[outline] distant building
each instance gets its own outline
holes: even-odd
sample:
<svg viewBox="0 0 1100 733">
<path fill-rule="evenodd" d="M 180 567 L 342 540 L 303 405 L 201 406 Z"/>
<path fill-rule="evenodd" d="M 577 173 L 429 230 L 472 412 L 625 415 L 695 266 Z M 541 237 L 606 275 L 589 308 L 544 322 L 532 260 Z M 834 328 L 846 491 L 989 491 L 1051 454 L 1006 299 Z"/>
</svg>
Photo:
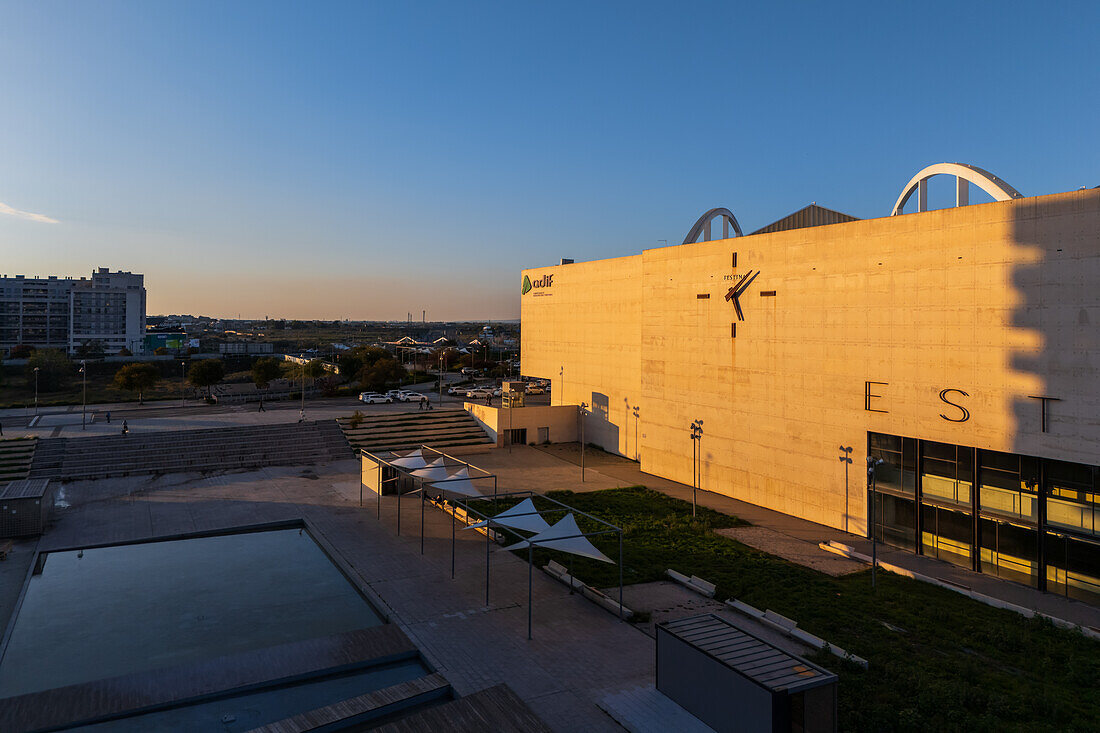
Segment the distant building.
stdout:
<svg viewBox="0 0 1100 733">
<path fill-rule="evenodd" d="M 136 354 L 142 352 L 146 320 L 146 293 L 142 275 L 125 272 L 111 272 L 106 268 L 100 268 L 89 278 L 28 278 L 22 275 L 0 277 L 0 351 L 6 352 L 15 346 L 23 344 L 40 348 L 54 348 L 74 353 L 85 343 L 98 342 L 106 354 L 113 354 L 125 348 Z"/>
<path fill-rule="evenodd" d="M 273 345 L 270 343 L 256 342 L 230 342 L 219 344 L 219 352 L 223 354 L 269 354 L 273 353 Z"/>
</svg>

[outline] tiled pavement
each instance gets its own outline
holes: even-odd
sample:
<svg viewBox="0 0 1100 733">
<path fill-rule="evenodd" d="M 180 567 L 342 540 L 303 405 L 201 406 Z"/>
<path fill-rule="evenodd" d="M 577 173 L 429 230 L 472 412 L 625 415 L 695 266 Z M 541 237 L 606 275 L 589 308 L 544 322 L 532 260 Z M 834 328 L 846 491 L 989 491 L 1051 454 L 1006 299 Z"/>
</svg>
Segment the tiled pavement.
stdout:
<svg viewBox="0 0 1100 733">
<path fill-rule="evenodd" d="M 606 695 L 624 689 L 653 684 L 654 645 L 648 636 L 536 571 L 533 575 L 534 640 L 527 641 L 527 564 L 495 547 L 491 552 L 490 606 L 484 606 L 485 541 L 480 534 L 457 531 L 457 579 L 450 580 L 450 517 L 429 507 L 426 512 L 425 556 L 420 556 L 419 503 L 414 497 L 404 499 L 402 537 L 395 537 L 396 508 L 393 497 L 384 498 L 381 523 L 375 519 L 374 501 L 359 509 L 358 463 L 349 461 L 308 468 L 269 468 L 253 472 L 206 477 L 185 475 L 137 477 L 68 484 L 64 495 L 70 507 L 56 512 L 54 526 L 42 539 L 42 549 L 103 543 L 304 517 L 402 628 L 461 695 L 504 682 L 556 731 L 611 731 L 620 729 L 596 704 Z M 0 586 L 4 602 L 16 588 L 14 583 Z"/>
</svg>

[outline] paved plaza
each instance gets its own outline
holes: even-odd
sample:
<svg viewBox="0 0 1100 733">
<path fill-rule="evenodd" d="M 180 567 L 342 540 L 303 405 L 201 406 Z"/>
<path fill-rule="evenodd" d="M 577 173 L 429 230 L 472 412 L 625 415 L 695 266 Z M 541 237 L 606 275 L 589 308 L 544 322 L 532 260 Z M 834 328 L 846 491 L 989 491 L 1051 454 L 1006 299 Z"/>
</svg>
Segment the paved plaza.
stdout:
<svg viewBox="0 0 1100 733">
<path fill-rule="evenodd" d="M 620 729 L 598 706 L 598 700 L 617 691 L 653 685 L 654 645 L 650 637 L 537 571 L 533 575 L 534 639 L 527 640 L 528 570 L 525 562 L 492 545 L 489 605 L 485 603 L 485 542 L 481 534 L 457 531 L 456 579 L 451 580 L 451 528 L 449 516 L 429 507 L 425 514 L 425 555 L 420 555 L 419 502 L 415 497 L 403 499 L 401 537 L 396 536 L 396 499 L 384 497 L 380 522 L 372 500 L 359 507 L 359 463 L 352 460 L 305 468 L 269 468 L 252 472 L 210 477 L 183 474 L 66 483 L 51 531 L 42 537 L 39 550 L 116 542 L 302 517 L 334 549 L 360 582 L 462 696 L 505 682 L 553 729 L 563 731 Z M 31 558 L 33 542 L 22 542 L 2 570 L 0 592 L 5 624 Z"/>
</svg>

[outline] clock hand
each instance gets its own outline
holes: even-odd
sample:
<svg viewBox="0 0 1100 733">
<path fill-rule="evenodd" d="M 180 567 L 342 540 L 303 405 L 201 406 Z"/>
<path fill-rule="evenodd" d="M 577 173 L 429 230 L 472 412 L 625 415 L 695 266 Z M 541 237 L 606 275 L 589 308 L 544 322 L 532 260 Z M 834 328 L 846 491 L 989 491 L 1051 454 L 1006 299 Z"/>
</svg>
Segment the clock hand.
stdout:
<svg viewBox="0 0 1100 733">
<path fill-rule="evenodd" d="M 756 271 L 753 275 L 750 270 L 750 275 L 745 277 L 737 286 L 734 293 L 734 297 L 735 299 L 740 296 L 760 273 L 760 271 Z"/>
<path fill-rule="evenodd" d="M 740 321 L 745 321 L 744 316 L 738 299 L 734 296 L 733 302 L 737 316 Z"/>
</svg>

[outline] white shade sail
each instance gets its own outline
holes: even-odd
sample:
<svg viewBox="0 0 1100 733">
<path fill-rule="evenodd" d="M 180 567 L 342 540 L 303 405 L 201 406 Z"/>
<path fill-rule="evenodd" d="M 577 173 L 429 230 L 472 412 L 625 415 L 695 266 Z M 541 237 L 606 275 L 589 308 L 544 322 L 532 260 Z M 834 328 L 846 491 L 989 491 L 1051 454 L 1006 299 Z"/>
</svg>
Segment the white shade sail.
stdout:
<svg viewBox="0 0 1100 733">
<path fill-rule="evenodd" d="M 539 515 L 531 499 L 527 498 L 518 504 L 504 511 L 489 519 L 468 526 L 467 528 L 479 528 L 493 524 L 530 532 L 541 532 L 550 528 L 549 524 Z"/>
<path fill-rule="evenodd" d="M 460 480 L 451 480 L 429 484 L 434 489 L 441 492 L 455 494 L 465 496 L 481 496 L 480 492 L 474 484 L 467 477 Z"/>
<path fill-rule="evenodd" d="M 608 563 L 615 564 L 595 547 L 587 538 L 583 536 L 573 514 L 569 513 L 551 527 L 537 534 L 526 541 L 522 541 L 503 549 L 508 550 L 524 549 L 530 545 L 560 551 Z"/>
<path fill-rule="evenodd" d="M 418 469 L 423 468 L 429 464 L 423 457 L 421 449 L 416 450 L 399 458 L 390 461 L 389 463 L 394 466 L 407 469 Z"/>
<path fill-rule="evenodd" d="M 411 471 L 412 476 L 423 480 L 434 481 L 449 478 L 450 475 L 444 463 L 444 459 L 440 458 L 420 469 Z"/>
</svg>

